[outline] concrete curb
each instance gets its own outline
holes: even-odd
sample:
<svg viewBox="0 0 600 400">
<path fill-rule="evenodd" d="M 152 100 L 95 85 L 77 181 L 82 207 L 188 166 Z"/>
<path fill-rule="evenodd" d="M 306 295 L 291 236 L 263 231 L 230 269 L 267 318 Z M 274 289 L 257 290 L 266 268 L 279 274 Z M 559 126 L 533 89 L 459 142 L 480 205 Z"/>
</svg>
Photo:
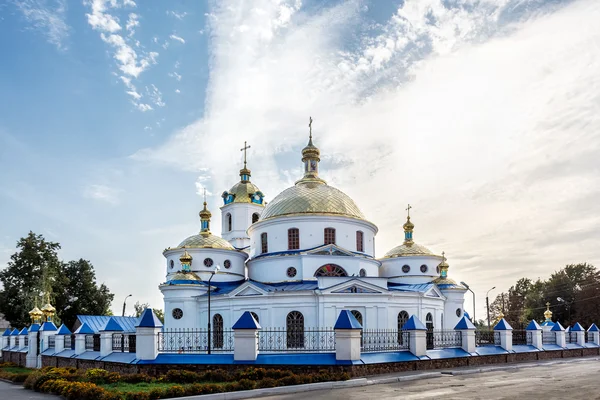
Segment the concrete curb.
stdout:
<svg viewBox="0 0 600 400">
<path fill-rule="evenodd" d="M 551 360 L 546 362 L 515 364 L 514 365 L 508 364 L 496 366 L 490 366 L 486 367 L 461 370 L 442 371 L 441 374 L 455 376 L 500 371 L 516 370 L 523 369 L 563 364 L 593 360 L 598 362 L 600 358 L 596 357 L 597 358 L 589 358 L 577 359 L 579 358 L 567 359 Z"/>
</svg>

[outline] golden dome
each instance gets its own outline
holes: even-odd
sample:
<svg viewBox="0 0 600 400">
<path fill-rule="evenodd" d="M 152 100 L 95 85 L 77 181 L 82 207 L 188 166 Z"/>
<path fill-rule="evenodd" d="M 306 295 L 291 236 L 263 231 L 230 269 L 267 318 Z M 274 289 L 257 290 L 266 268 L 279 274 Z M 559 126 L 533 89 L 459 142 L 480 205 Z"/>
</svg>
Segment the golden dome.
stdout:
<svg viewBox="0 0 600 400">
<path fill-rule="evenodd" d="M 201 282 L 202 282 L 202 280 L 199 276 L 192 272 L 179 272 L 175 274 L 168 280 L 171 281 L 191 281 L 188 283 Z"/>
<path fill-rule="evenodd" d="M 182 263 L 186 263 L 191 264 L 191 263 L 193 259 L 191 255 L 186 251 L 188 250 L 184 250 L 184 252 L 180 257 L 180 262 Z"/>
<path fill-rule="evenodd" d="M 47 303 L 42 307 L 41 311 L 45 314 L 54 314 L 56 310 L 51 304 Z"/>
<path fill-rule="evenodd" d="M 34 307 L 29 313 L 30 316 L 32 317 L 37 316 L 41 317 L 43 314 L 43 313 L 38 307 Z"/>
<path fill-rule="evenodd" d="M 417 244 L 413 242 L 406 242 L 402 244 L 393 248 L 385 254 L 383 258 L 407 257 L 408 256 L 436 256 L 435 254 L 425 247 L 421 245 Z"/>
<path fill-rule="evenodd" d="M 229 195 L 233 195 L 233 200 L 229 203 L 252 203 L 252 198 L 255 194 L 259 193 L 262 198 L 262 193 L 256 185 L 249 181 L 240 181 L 233 186 L 230 190 L 223 193 L 222 196 L 225 200 Z M 253 204 L 264 206 L 263 202 L 259 203 L 255 202 Z M 241 172 L 245 170 L 239 171 Z"/>
<path fill-rule="evenodd" d="M 212 215 L 208 209 L 207 208 L 207 204 L 205 200 L 204 203 L 204 208 L 199 213 L 201 220 L 208 220 L 210 219 Z"/>
<path fill-rule="evenodd" d="M 547 309 L 544 313 L 544 316 L 546 321 L 551 321 L 552 316 L 553 314 L 551 310 L 550 312 L 550 303 L 548 302 L 545 304 L 547 305 Z"/>
<path fill-rule="evenodd" d="M 364 216 L 352 199 L 341 191 L 323 182 L 302 179 L 296 183 L 296 185 L 285 190 L 275 197 L 266 207 L 261 216 L 261 220 L 284 216 L 315 214 L 318 215 L 335 215 L 365 220 Z"/>
<path fill-rule="evenodd" d="M 208 248 L 230 250 L 235 250 L 233 246 L 229 242 L 222 238 L 211 234 L 210 232 L 201 232 L 201 233 L 191 236 L 187 238 L 178 245 L 177 248 Z"/>
</svg>

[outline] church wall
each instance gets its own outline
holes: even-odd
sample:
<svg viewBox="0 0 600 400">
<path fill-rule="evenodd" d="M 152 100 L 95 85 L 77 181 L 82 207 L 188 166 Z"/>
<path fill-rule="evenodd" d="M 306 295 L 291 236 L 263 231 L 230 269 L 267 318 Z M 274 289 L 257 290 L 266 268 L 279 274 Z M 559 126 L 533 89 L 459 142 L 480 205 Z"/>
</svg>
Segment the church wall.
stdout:
<svg viewBox="0 0 600 400">
<path fill-rule="evenodd" d="M 242 252 L 230 250 L 208 249 L 198 249 L 188 248 L 186 249 L 193 259 L 191 267 L 191 272 L 195 272 L 204 280 L 208 280 L 216 265 L 220 266 L 219 274 L 213 278 L 213 281 L 228 282 L 239 281 L 245 279 L 246 275 L 245 261 L 247 254 Z M 184 251 L 182 248 L 164 253 L 167 260 L 167 280 L 169 280 L 174 273 L 181 271 L 181 264 L 179 260 Z M 210 267 L 206 267 L 203 261 L 207 258 L 213 259 L 213 265 Z M 225 260 L 230 260 L 232 266 L 228 269 L 224 267 Z M 173 260 L 173 268 L 171 268 L 171 260 Z"/>
<path fill-rule="evenodd" d="M 252 215 L 255 213 L 261 214 L 265 207 L 250 203 L 231 203 L 222 207 L 221 208 L 222 229 L 221 236 L 222 238 L 230 242 L 235 248 L 243 248 L 249 246 L 250 242 L 247 232 L 247 230 L 252 224 Z M 232 215 L 232 230 L 228 231 L 228 222 L 226 217 L 228 213 Z"/>
<path fill-rule="evenodd" d="M 268 235 L 268 252 L 288 251 L 288 228 L 298 228 L 300 236 L 300 249 L 308 249 L 324 245 L 324 228 L 336 228 L 336 244 L 340 247 L 356 253 L 356 231 L 362 231 L 364 240 L 364 252 L 369 255 L 374 256 L 374 237 L 376 233 L 375 226 L 365 221 L 343 217 L 321 216 L 305 216 L 301 217 L 283 217 L 254 224 L 249 229 L 251 248 L 251 257 L 261 253 L 261 234 L 265 231 Z"/>
<path fill-rule="evenodd" d="M 431 282 L 431 280 L 436 278 L 440 275 L 436 268 L 441 261 L 441 257 L 429 257 L 419 256 L 417 257 L 401 257 L 385 259 L 381 259 L 380 276 L 390 278 L 390 282 L 401 283 L 414 284 Z M 403 272 L 401 268 L 405 265 L 409 265 L 410 269 L 408 273 Z M 422 265 L 427 265 L 427 271 L 424 273 L 419 270 Z"/>
<path fill-rule="evenodd" d="M 444 314 L 445 324 L 449 329 L 453 329 L 459 321 L 463 316 L 464 312 L 464 292 L 455 290 L 448 290 L 442 292 L 447 298 L 445 305 L 445 310 Z M 457 309 L 461 310 L 460 318 L 456 313 Z"/>
<path fill-rule="evenodd" d="M 198 296 L 205 292 L 204 287 L 200 287 L 196 288 L 188 286 L 177 285 L 172 287 L 162 287 L 161 290 L 163 292 L 165 305 L 164 310 L 164 316 L 165 320 L 164 325 L 166 329 L 198 328 L 198 305 L 194 296 Z M 183 311 L 183 316 L 180 320 L 173 317 L 173 311 L 176 307 Z"/>
</svg>

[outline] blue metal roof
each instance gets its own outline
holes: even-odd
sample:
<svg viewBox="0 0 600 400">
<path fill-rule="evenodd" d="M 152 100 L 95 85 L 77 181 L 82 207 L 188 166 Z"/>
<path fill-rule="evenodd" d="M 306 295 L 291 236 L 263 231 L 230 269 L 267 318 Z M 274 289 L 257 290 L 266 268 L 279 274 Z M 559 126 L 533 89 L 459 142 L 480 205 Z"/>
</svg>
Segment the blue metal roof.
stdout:
<svg viewBox="0 0 600 400">
<path fill-rule="evenodd" d="M 570 331 L 577 332 L 582 332 L 586 330 L 578 323 L 576 323 Z"/>
<path fill-rule="evenodd" d="M 9 336 L 11 335 L 11 331 L 10 328 L 6 328 L 6 330 L 4 332 L 2 336 Z"/>
<path fill-rule="evenodd" d="M 318 289 L 318 281 L 283 282 L 279 283 L 264 283 L 248 280 L 250 281 L 226 282 L 211 282 L 211 286 L 215 287 L 211 293 L 214 295 L 222 295 L 227 294 L 238 288 L 244 283 L 249 282 L 267 292 L 290 291 L 295 291 L 314 290 Z M 207 293 L 204 293 L 200 296 L 207 296 Z"/>
<path fill-rule="evenodd" d="M 391 290 L 424 293 L 431 289 L 434 285 L 433 283 L 411 284 L 388 283 L 388 289 Z"/>
<path fill-rule="evenodd" d="M 107 322 L 103 328 L 102 331 L 122 332 L 123 332 L 123 328 L 117 322 L 114 317 L 111 317 Z"/>
<path fill-rule="evenodd" d="M 43 331 L 56 331 L 57 329 L 57 328 L 53 322 L 44 322 L 40 330 Z"/>
<path fill-rule="evenodd" d="M 31 325 L 29 329 L 29 332 L 38 332 L 40 329 L 40 325 L 36 323 L 35 323 Z"/>
<path fill-rule="evenodd" d="M 493 329 L 494 331 L 509 330 L 513 330 L 513 329 L 507 321 L 503 318 L 496 324 L 496 325 Z"/>
<path fill-rule="evenodd" d="M 232 329 L 261 329 L 260 325 L 251 314 L 249 311 L 245 311 L 242 315 L 235 323 L 232 327 Z"/>
<path fill-rule="evenodd" d="M 12 332 L 11 331 L 11 336 L 18 336 L 19 334 L 19 332 L 17 328 L 14 328 Z"/>
<path fill-rule="evenodd" d="M 136 327 L 149 328 L 159 328 L 163 326 L 163 325 L 154 313 L 151 308 L 146 308 L 143 312 L 139 319 L 138 324 L 137 322 Z"/>
<path fill-rule="evenodd" d="M 19 335 L 27 335 L 28 333 L 28 331 L 26 327 L 24 327 L 19 333 Z"/>
<path fill-rule="evenodd" d="M 589 327 L 588 331 L 591 332 L 598 332 L 599 330 L 596 324 L 595 323 L 591 323 L 593 324 Z"/>
<path fill-rule="evenodd" d="M 59 329 L 57 333 L 59 335 L 69 335 L 72 333 L 68 328 L 66 325 L 62 324 Z"/>
<path fill-rule="evenodd" d="M 92 334 L 97 333 L 86 323 L 84 323 L 73 333 L 78 334 Z"/>
<path fill-rule="evenodd" d="M 402 327 L 402 330 L 426 330 L 426 328 L 424 324 L 420 321 L 416 315 L 412 315 L 408 320 Z"/>
<path fill-rule="evenodd" d="M 475 330 L 476 328 L 470 320 L 465 316 L 463 316 L 459 322 L 457 324 L 454 329 L 457 330 Z"/>
<path fill-rule="evenodd" d="M 135 327 L 138 321 L 138 317 L 108 316 L 98 316 L 82 315 L 78 315 L 77 318 L 81 324 L 87 323 L 87 324 L 95 333 L 99 333 L 105 326 L 110 318 L 114 318 L 119 325 L 123 328 L 124 332 L 128 332 L 131 333 L 135 332 Z"/>
<path fill-rule="evenodd" d="M 353 314 L 348 310 L 342 310 L 335 324 L 334 329 L 362 329 L 362 326 Z"/>
<path fill-rule="evenodd" d="M 526 328 L 527 331 L 533 331 L 540 330 L 542 329 L 538 323 L 534 320 L 532 320 L 528 325 Z"/>
<path fill-rule="evenodd" d="M 560 323 L 558 322 L 556 322 L 552 328 L 551 331 L 564 331 L 564 329 Z"/>
</svg>

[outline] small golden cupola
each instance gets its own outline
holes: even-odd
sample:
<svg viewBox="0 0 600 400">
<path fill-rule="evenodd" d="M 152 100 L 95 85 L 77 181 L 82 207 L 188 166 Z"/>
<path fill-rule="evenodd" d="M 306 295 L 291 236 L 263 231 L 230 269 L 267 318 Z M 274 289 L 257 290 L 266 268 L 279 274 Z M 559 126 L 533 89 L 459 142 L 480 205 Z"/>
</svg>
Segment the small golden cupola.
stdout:
<svg viewBox="0 0 600 400">
<path fill-rule="evenodd" d="M 50 303 L 50 297 L 48 293 L 47 295 L 47 299 L 46 304 L 42 307 L 41 311 L 43 314 L 47 322 L 52 322 L 52 319 L 55 314 L 56 310 Z"/>
<path fill-rule="evenodd" d="M 184 252 L 180 257 L 180 261 L 182 266 L 182 270 L 186 272 L 188 272 L 191 270 L 191 266 L 193 258 L 187 251 L 188 250 L 184 250 Z"/>
<path fill-rule="evenodd" d="M 325 183 L 325 181 L 319 178 L 318 174 L 320 158 L 320 150 L 313 144 L 312 139 L 312 117 L 309 117 L 309 141 L 306 147 L 303 148 L 302 153 L 302 161 L 304 164 L 304 177 L 298 182 L 306 182 L 308 181 L 318 183 Z"/>
<path fill-rule="evenodd" d="M 544 313 L 545 321 L 543 322 L 552 322 L 552 317 L 553 313 L 554 312 L 550 311 L 550 302 L 547 302 L 546 304 L 547 308 L 545 312 Z"/>
<path fill-rule="evenodd" d="M 32 322 L 32 323 L 37 324 L 41 323 L 42 318 L 44 314 L 43 313 L 36 305 L 29 313 L 30 318 Z"/>
<path fill-rule="evenodd" d="M 403 225 L 404 233 L 404 239 L 403 243 L 393 248 L 385 254 L 383 258 L 407 257 L 418 256 L 432 256 L 439 257 L 427 248 L 414 242 L 413 237 L 413 233 L 415 226 L 411 220 L 410 211 L 413 208 L 409 203 L 407 209 L 407 217 L 406 221 Z"/>
<path fill-rule="evenodd" d="M 200 218 L 201 222 L 201 234 L 207 236 L 211 234 L 210 229 L 210 220 L 212 215 L 208 209 L 207 208 L 207 203 L 205 198 L 204 204 L 203 202 L 204 207 L 199 213 Z"/>
<path fill-rule="evenodd" d="M 222 197 L 225 205 L 233 203 L 250 203 L 261 206 L 265 206 L 264 199 L 264 194 L 259 189 L 259 188 L 250 181 L 251 173 L 250 169 L 247 168 L 247 150 L 251 148 L 245 140 L 244 146 L 241 150 L 244 154 L 243 168 L 239 171 L 240 177 L 240 181 L 233 186 L 230 190 L 222 193 Z"/>
</svg>

